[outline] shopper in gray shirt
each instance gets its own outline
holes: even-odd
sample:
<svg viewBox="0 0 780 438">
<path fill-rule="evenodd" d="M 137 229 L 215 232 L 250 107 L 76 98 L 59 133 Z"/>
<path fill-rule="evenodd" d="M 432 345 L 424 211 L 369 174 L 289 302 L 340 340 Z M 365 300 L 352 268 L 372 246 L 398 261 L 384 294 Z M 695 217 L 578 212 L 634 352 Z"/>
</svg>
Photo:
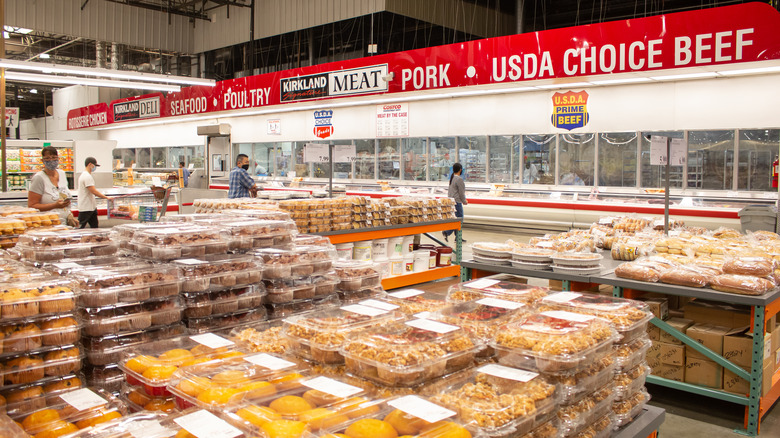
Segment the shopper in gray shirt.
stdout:
<svg viewBox="0 0 780 438">
<path fill-rule="evenodd" d="M 448 197 L 453 198 L 455 201 L 456 216 L 463 219 L 463 205 L 468 204 L 465 193 L 465 182 L 461 176 L 463 171 L 462 165 L 459 163 L 455 163 L 452 168 L 452 172 L 450 179 L 448 193 Z M 450 234 L 454 233 L 454 230 L 443 231 L 444 240 L 447 241 Z"/>
</svg>

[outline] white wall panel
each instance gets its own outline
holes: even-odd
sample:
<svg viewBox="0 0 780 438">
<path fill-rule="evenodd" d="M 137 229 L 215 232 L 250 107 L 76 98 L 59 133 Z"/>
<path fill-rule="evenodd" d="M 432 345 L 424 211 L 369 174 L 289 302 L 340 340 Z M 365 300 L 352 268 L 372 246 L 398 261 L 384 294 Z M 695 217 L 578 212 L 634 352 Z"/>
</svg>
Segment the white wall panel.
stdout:
<svg viewBox="0 0 780 438">
<path fill-rule="evenodd" d="M 38 31 L 60 34 L 154 49 L 187 53 L 194 53 L 193 28 L 187 17 L 172 15 L 170 24 L 166 13 L 98 0 L 89 1 L 82 12 L 83 0 L 6 0 L 6 25 L 28 28 Z"/>
</svg>

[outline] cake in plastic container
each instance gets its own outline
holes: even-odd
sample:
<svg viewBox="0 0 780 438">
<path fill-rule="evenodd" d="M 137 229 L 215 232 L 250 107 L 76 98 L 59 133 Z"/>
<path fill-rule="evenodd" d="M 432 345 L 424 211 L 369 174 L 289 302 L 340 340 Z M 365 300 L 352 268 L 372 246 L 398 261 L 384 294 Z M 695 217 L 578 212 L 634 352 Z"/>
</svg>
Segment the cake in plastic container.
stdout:
<svg viewBox="0 0 780 438">
<path fill-rule="evenodd" d="M 484 298 L 498 298 L 504 300 L 519 302 L 528 305 L 533 305 L 548 294 L 549 290 L 545 287 L 535 286 L 530 286 L 526 284 L 505 279 L 487 277 L 458 284 L 450 287 L 447 298 L 450 301 L 454 302 L 471 301 Z"/>
</svg>

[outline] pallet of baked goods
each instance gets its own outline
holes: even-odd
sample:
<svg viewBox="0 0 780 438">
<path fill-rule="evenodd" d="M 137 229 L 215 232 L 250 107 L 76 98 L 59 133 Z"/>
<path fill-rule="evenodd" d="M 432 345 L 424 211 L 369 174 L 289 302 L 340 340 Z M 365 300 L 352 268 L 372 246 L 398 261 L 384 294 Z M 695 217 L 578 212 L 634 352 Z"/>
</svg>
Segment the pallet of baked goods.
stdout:
<svg viewBox="0 0 780 438">
<path fill-rule="evenodd" d="M 60 377 L 77 372 L 82 368 L 83 352 L 79 344 L 54 346 L 39 350 L 36 354 L 22 353 L 6 356 L 0 360 L 0 365 L 4 375 L 4 381 L 6 386 L 29 384 L 50 377 Z"/>
<path fill-rule="evenodd" d="M 611 405 L 613 417 L 615 421 L 615 428 L 619 428 L 628 424 L 641 412 L 645 405 L 651 398 L 650 394 L 643 388 L 628 396 L 618 401 L 614 401 Z"/>
<path fill-rule="evenodd" d="M 447 300 L 453 302 L 471 301 L 486 298 L 496 298 L 504 300 L 522 303 L 529 305 L 535 305 L 538 301 L 549 293 L 549 289 L 545 287 L 528 285 L 522 277 L 518 277 L 500 274 L 493 276 L 477 279 L 451 286 L 448 291 Z"/>
<path fill-rule="evenodd" d="M 613 354 L 608 354 L 593 362 L 583 369 L 548 373 L 543 374 L 550 382 L 557 385 L 559 399 L 562 404 L 571 404 L 583 394 L 591 393 L 608 384 L 613 380 L 615 369 L 615 360 Z"/>
<path fill-rule="evenodd" d="M 556 413 L 564 432 L 563 436 L 576 436 L 588 428 L 596 426 L 600 428 L 599 423 L 601 418 L 609 415 L 616 395 L 612 387 L 610 383 L 593 392 L 583 394 L 576 398 L 572 403 L 560 406 Z M 611 432 L 611 428 L 607 428 L 607 431 Z"/>
<path fill-rule="evenodd" d="M 495 364 L 489 364 L 460 375 L 444 388 L 437 388 L 436 394 L 428 394 L 431 401 L 457 412 L 456 418 L 465 425 L 489 437 L 511 437 L 522 436 L 537 427 L 552 413 L 557 404 L 556 386 L 537 373 Z"/>
<path fill-rule="evenodd" d="M 603 267 L 599 264 L 603 258 L 601 254 L 586 252 L 559 252 L 551 256 L 552 262 L 552 271 L 558 273 L 576 275 L 586 275 L 600 273 Z"/>
<path fill-rule="evenodd" d="M 368 330 L 388 325 L 405 319 L 403 314 L 361 305 L 349 305 L 336 308 L 332 308 L 292 316 L 284 320 L 283 333 L 289 343 L 291 352 L 300 357 L 324 364 L 340 364 L 344 362 L 344 357 L 340 349 L 346 339 Z"/>
<path fill-rule="evenodd" d="M 104 336 L 92 337 L 85 337 L 82 341 L 86 362 L 92 366 L 106 366 L 119 363 L 125 353 L 143 344 L 162 339 L 181 336 L 187 333 L 186 327 L 181 323 L 175 323 L 169 325 L 126 333 L 114 334 L 109 334 Z"/>
<path fill-rule="evenodd" d="M 143 387 L 135 387 L 123 384 L 119 392 L 119 399 L 127 405 L 129 411 L 134 413 L 144 411 L 166 413 L 171 414 L 176 411 L 176 406 L 174 396 L 154 396 L 147 394 Z"/>
<path fill-rule="evenodd" d="M 55 231 L 37 231 L 28 233 L 20 237 L 17 244 L 17 248 L 21 253 L 24 260 L 32 262 L 43 262 L 60 261 L 64 259 L 78 259 L 93 256 L 109 256 L 115 254 L 118 249 L 118 245 L 112 241 L 110 230 L 93 229 L 89 230 L 79 229 L 81 230 Z"/>
<path fill-rule="evenodd" d="M 593 316 L 563 311 L 549 311 L 527 316 L 518 321 L 509 323 L 503 326 L 491 342 L 491 346 L 496 350 L 500 363 L 521 368 L 536 369 L 542 372 L 556 372 L 585 369 L 594 361 L 611 352 L 613 343 L 620 337 L 608 321 Z"/>
<path fill-rule="evenodd" d="M 452 303 L 447 301 L 447 294 L 443 292 L 425 291 L 411 288 L 388 293 L 382 297 L 361 302 L 362 304 L 387 310 L 397 310 L 409 316 L 417 315 L 418 317 L 422 317 L 421 313 L 425 312 L 425 314 L 442 310 L 452 306 Z"/>
<path fill-rule="evenodd" d="M 60 314 L 64 312 L 73 312 L 76 306 L 76 297 L 75 284 L 71 279 L 48 276 L 35 276 L 29 279 L 20 280 L 3 283 L 0 287 L 0 295 L 2 299 L 0 306 L 0 312 L 3 322 L 10 322 L 26 318 Z"/>
<path fill-rule="evenodd" d="M 80 330 L 81 326 L 72 313 L 65 313 L 54 316 L 31 318 L 14 322 L 0 322 L 0 358 L 21 354 L 35 354 L 43 352 L 53 347 L 78 343 L 81 338 Z"/>
<path fill-rule="evenodd" d="M 210 290 L 236 286 L 243 286 L 258 283 L 262 280 L 263 266 L 261 261 L 251 255 L 229 254 L 219 254 L 194 258 L 176 259 L 171 264 L 181 270 L 182 276 L 181 292 L 206 292 Z"/>
<path fill-rule="evenodd" d="M 539 302 L 540 310 L 559 310 L 596 316 L 610 321 L 621 337 L 618 343 L 627 343 L 646 333 L 648 323 L 653 317 L 648 305 L 644 302 L 614 297 L 586 293 L 572 292 L 558 292 L 545 297 Z"/>
<path fill-rule="evenodd" d="M 327 273 L 332 268 L 335 257 L 335 251 L 331 248 L 320 246 L 304 247 L 306 246 L 289 249 L 283 249 L 271 248 L 258 250 L 253 254 L 264 261 L 264 278 L 269 280 L 282 279 L 287 279 L 291 277 L 301 277 Z"/>
<path fill-rule="evenodd" d="M 49 378 L 22 385 L 18 385 L 12 388 L 0 388 L 0 396 L 5 402 L 4 410 L 7 414 L 16 418 L 24 417 L 34 412 L 55 404 L 61 401 L 59 396 L 64 393 L 87 386 L 80 372 L 67 375 Z"/>
<path fill-rule="evenodd" d="M 143 386 L 147 393 L 154 396 L 162 396 L 171 395 L 166 387 L 174 373 L 181 367 L 214 361 L 228 360 L 239 361 L 245 355 L 237 350 L 234 342 L 226 338 L 209 333 L 193 336 L 185 336 L 167 339 L 142 345 L 132 351 L 126 352 L 119 364 L 119 368 L 125 373 L 126 382 L 133 386 Z"/>
<path fill-rule="evenodd" d="M 142 302 L 150 299 L 176 297 L 181 290 L 181 281 L 180 272 L 175 266 L 167 264 L 130 263 L 125 265 L 80 270 L 71 274 L 77 284 L 79 306 L 86 307 L 100 307 L 126 303 Z"/>
<path fill-rule="evenodd" d="M 478 348 L 472 341 L 467 332 L 460 327 L 426 319 L 414 319 L 367 330 L 356 336 L 349 336 L 342 345 L 340 352 L 344 356 L 347 371 L 355 375 L 388 386 L 413 386 L 462 369 L 472 364 Z"/>
<path fill-rule="evenodd" d="M 131 241 L 132 249 L 139 257 L 160 261 L 168 261 L 176 259 L 197 257 L 214 254 L 222 254 L 228 252 L 228 241 L 224 232 L 216 227 L 211 227 L 195 225 L 184 225 L 180 226 L 160 227 L 154 226 L 135 230 Z"/>
</svg>

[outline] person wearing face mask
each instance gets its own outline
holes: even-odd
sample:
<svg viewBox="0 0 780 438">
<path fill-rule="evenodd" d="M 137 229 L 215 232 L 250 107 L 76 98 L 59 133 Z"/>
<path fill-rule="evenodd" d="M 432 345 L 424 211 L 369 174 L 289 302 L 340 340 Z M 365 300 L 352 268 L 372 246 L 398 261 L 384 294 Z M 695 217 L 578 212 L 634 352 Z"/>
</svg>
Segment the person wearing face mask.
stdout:
<svg viewBox="0 0 780 438">
<path fill-rule="evenodd" d="M 229 187 L 228 198 L 244 198 L 252 196 L 258 192 L 254 181 L 248 172 L 249 166 L 249 159 L 247 155 L 243 154 L 238 154 L 236 162 L 236 167 L 232 169 L 229 175 Z"/>
<path fill-rule="evenodd" d="M 33 176 L 28 192 L 28 207 L 34 208 L 40 211 L 51 211 L 59 216 L 61 223 L 73 226 L 78 226 L 78 222 L 74 219 L 70 209 L 71 201 L 65 172 L 59 168 L 59 159 L 57 149 L 51 146 L 42 148 L 42 158 L 44 169 Z"/>
<path fill-rule="evenodd" d="M 96 201 L 96 197 L 107 200 L 110 199 L 95 188 L 95 182 L 92 174 L 98 166 L 96 159 L 92 157 L 88 157 L 85 161 L 85 166 L 86 170 L 80 175 L 77 186 L 78 192 L 78 208 L 79 212 L 78 219 L 81 228 L 85 228 L 88 223 L 91 228 L 98 228 L 98 215 Z"/>
</svg>

